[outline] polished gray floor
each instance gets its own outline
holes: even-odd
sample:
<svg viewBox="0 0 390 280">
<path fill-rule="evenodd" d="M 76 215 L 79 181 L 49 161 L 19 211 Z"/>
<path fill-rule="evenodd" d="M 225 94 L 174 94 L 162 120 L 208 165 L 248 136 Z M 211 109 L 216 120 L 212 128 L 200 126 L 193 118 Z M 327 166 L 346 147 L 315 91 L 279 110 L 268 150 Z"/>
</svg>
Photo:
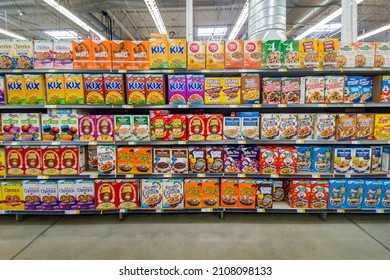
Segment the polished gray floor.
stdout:
<svg viewBox="0 0 390 280">
<path fill-rule="evenodd" d="M 16 222 L 12 216 L 0 216 L 0 259 L 386 259 L 390 259 L 390 215 L 329 215 L 327 221 L 323 221 L 315 215 L 226 214 L 223 220 L 214 214 L 207 213 L 190 215 L 183 214 L 159 215 L 128 215 L 122 222 L 115 216 L 27 216 L 23 222 Z"/>
</svg>

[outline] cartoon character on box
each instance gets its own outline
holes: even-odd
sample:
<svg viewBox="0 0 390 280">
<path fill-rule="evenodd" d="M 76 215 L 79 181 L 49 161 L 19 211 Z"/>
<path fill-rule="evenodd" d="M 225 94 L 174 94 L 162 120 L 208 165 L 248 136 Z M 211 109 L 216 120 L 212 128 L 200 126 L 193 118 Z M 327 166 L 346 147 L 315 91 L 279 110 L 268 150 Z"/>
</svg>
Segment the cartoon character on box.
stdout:
<svg viewBox="0 0 390 280">
<path fill-rule="evenodd" d="M 382 181 L 380 180 L 365 180 L 364 192 L 363 199 L 363 208 L 377 208 L 380 203 L 380 199 L 382 191 Z"/>
<path fill-rule="evenodd" d="M 215 114 L 216 115 L 208 115 L 207 118 L 207 126 L 206 133 L 207 135 L 206 140 L 218 141 L 223 139 L 223 117 L 224 116 Z"/>
<path fill-rule="evenodd" d="M 342 208 L 344 207 L 346 190 L 346 181 L 344 180 L 330 180 L 329 183 L 329 188 L 330 186 L 329 193 L 329 208 Z"/>
<path fill-rule="evenodd" d="M 96 193 L 95 195 L 96 199 L 96 209 L 99 210 L 107 210 L 114 209 L 116 208 L 115 203 L 115 193 L 114 186 L 110 183 L 114 181 L 115 180 L 98 180 L 100 181 L 96 181 L 96 185 L 95 189 Z"/>
<path fill-rule="evenodd" d="M 132 209 L 137 208 L 139 207 L 138 200 L 138 182 L 134 180 L 124 180 L 119 190 L 119 203 L 120 201 L 119 208 L 122 209 Z"/>
<path fill-rule="evenodd" d="M 364 185 L 364 180 L 348 180 L 347 182 L 346 197 L 346 201 L 345 208 L 361 208 L 362 200 Z"/>
<path fill-rule="evenodd" d="M 311 192 L 310 199 L 309 208 L 324 209 L 328 208 L 328 202 L 329 186 L 327 181 L 312 181 Z"/>
<path fill-rule="evenodd" d="M 164 179 L 163 184 L 163 208 L 174 208 L 178 209 L 183 207 L 183 198 L 184 200 L 183 191 L 183 180 L 181 179 Z"/>
<path fill-rule="evenodd" d="M 290 207 L 295 208 L 307 208 L 309 207 L 310 197 L 311 188 L 310 187 L 310 181 L 294 181 L 296 180 L 292 181 L 289 190 L 288 198 Z"/>
<path fill-rule="evenodd" d="M 186 140 L 186 116 L 184 115 L 170 115 L 169 118 L 169 134 L 168 139 L 171 140 Z"/>
</svg>

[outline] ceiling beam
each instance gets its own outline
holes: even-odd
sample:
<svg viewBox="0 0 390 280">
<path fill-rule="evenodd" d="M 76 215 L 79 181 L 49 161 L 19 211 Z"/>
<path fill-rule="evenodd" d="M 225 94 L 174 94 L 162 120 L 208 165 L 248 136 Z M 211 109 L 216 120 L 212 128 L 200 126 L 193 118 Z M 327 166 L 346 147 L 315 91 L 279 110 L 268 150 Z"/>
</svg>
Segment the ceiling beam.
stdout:
<svg viewBox="0 0 390 280">
<path fill-rule="evenodd" d="M 123 31 L 123 32 L 129 36 L 131 40 L 135 40 L 131 33 L 128 30 L 122 23 L 111 11 L 107 10 L 106 9 L 107 14 L 112 18 Z"/>
</svg>

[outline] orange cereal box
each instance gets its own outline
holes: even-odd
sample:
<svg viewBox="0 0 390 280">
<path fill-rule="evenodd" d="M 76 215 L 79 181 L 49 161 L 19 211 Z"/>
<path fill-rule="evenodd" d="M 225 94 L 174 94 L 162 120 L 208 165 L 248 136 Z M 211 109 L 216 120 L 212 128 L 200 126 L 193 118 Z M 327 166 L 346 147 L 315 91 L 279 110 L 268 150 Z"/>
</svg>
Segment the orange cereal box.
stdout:
<svg viewBox="0 0 390 280">
<path fill-rule="evenodd" d="M 357 115 L 355 114 L 339 114 L 337 118 L 337 131 L 336 136 L 337 134 L 337 140 L 355 140 L 357 135 Z"/>
<path fill-rule="evenodd" d="M 259 69 L 261 68 L 262 56 L 262 41 L 260 40 L 245 40 L 244 43 L 244 68 L 247 69 Z"/>
<path fill-rule="evenodd" d="M 225 68 L 228 69 L 242 69 L 244 66 L 244 41 L 242 40 L 232 40 L 230 41 L 226 41 L 225 44 Z"/>
<path fill-rule="evenodd" d="M 366 113 L 364 114 L 357 114 L 357 139 L 366 139 L 370 140 L 373 139 L 374 135 L 374 130 L 375 114 Z"/>
<path fill-rule="evenodd" d="M 237 206 L 240 208 L 255 208 L 256 206 L 256 195 L 257 187 L 256 180 L 250 179 L 240 179 L 239 182 L 239 198 Z"/>
<path fill-rule="evenodd" d="M 135 104 L 139 105 L 146 104 L 146 91 L 145 93 L 146 88 L 145 81 L 146 83 L 145 76 L 146 75 L 140 74 L 127 74 L 126 77 L 126 85 L 127 103 L 130 104 Z"/>
<path fill-rule="evenodd" d="M 168 68 L 175 69 L 186 69 L 187 67 L 187 43 L 186 39 L 173 39 L 169 40 L 169 49 L 168 64 Z"/>
<path fill-rule="evenodd" d="M 151 174 L 153 171 L 153 151 L 152 147 L 134 147 L 132 174 Z"/>
<path fill-rule="evenodd" d="M 227 179 L 223 178 L 222 180 L 221 178 L 221 207 L 226 208 L 234 208 L 238 207 L 239 197 L 239 180 L 237 179 Z"/>
<path fill-rule="evenodd" d="M 209 178 L 205 179 L 202 179 L 201 197 L 202 201 L 201 200 L 202 206 L 207 207 L 215 208 L 219 207 L 220 201 L 219 202 L 220 194 L 220 180 L 216 178 Z"/>
<path fill-rule="evenodd" d="M 62 74 L 46 74 L 46 103 L 49 104 L 65 104 L 65 82 L 64 75 Z"/>
<path fill-rule="evenodd" d="M 83 76 L 82 74 L 72 74 L 66 73 L 64 74 L 65 84 L 65 103 L 68 104 L 85 104 Z"/>
<path fill-rule="evenodd" d="M 201 208 L 202 206 L 202 179 L 196 179 L 190 178 L 192 179 L 185 179 L 184 183 L 185 201 L 185 208 Z"/>
<path fill-rule="evenodd" d="M 149 41 L 132 41 L 131 44 L 131 62 L 132 60 L 131 68 L 134 70 L 142 70 L 149 69 L 150 67 L 150 58 Z"/>
<path fill-rule="evenodd" d="M 92 57 L 93 53 L 92 48 L 92 41 L 90 40 L 73 40 L 72 43 L 73 65 L 73 69 L 92 69 Z"/>
<path fill-rule="evenodd" d="M 201 69 L 205 69 L 206 51 L 206 43 L 203 41 L 191 41 L 193 42 L 188 42 L 188 48 L 187 52 L 188 56 L 188 62 L 187 68 L 192 70 Z"/>
<path fill-rule="evenodd" d="M 112 69 L 112 60 L 111 56 L 112 52 L 111 47 L 111 41 L 107 40 L 92 40 L 92 65 L 88 68 L 93 69 Z"/>
<path fill-rule="evenodd" d="M 112 69 L 115 70 L 127 69 L 131 69 L 131 60 L 132 62 L 131 53 L 131 41 L 129 40 L 114 40 L 112 41 L 111 42 L 111 48 L 112 54 L 111 52 L 112 62 Z"/>
<path fill-rule="evenodd" d="M 158 74 L 147 74 L 149 75 L 145 75 L 146 91 L 146 103 L 155 105 L 158 104 L 165 104 L 165 90 L 164 79 L 164 75 Z"/>
<path fill-rule="evenodd" d="M 166 40 L 155 39 L 151 39 L 149 40 L 150 62 L 150 69 L 157 69 L 168 68 L 169 50 L 169 42 Z"/>
<path fill-rule="evenodd" d="M 118 147 L 117 150 L 117 173 L 120 174 L 131 174 L 134 166 L 133 155 L 134 157 L 134 147 Z"/>
<path fill-rule="evenodd" d="M 43 79 L 42 75 L 38 74 L 24 74 L 25 82 L 25 84 L 26 104 L 40 104 L 40 105 L 44 104 L 44 88 Z"/>
<path fill-rule="evenodd" d="M 124 86 L 123 75 L 121 74 L 103 74 L 104 87 L 105 95 L 105 104 L 121 105 L 125 103 L 124 96 Z"/>
<path fill-rule="evenodd" d="M 206 55 L 206 69 L 224 69 L 225 65 L 225 42 L 223 41 L 209 41 L 207 42 Z"/>
<path fill-rule="evenodd" d="M 13 105 L 22 104 L 26 104 L 25 85 L 25 79 L 23 75 L 18 75 L 6 74 L 5 79 L 7 98 L 7 104 Z"/>
</svg>

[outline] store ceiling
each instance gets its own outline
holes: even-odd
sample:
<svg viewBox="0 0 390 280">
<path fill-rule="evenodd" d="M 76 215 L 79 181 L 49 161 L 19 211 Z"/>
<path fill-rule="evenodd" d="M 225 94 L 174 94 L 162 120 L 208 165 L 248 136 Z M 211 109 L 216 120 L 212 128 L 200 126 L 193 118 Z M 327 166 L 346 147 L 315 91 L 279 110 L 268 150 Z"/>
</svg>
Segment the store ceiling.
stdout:
<svg viewBox="0 0 390 280">
<path fill-rule="evenodd" d="M 97 30 L 102 31 L 108 20 L 103 16 L 101 11 L 107 11 L 113 20 L 113 28 L 114 38 L 129 39 L 129 33 L 136 39 L 148 39 L 150 33 L 156 33 L 157 29 L 143 0 L 60 0 L 59 3 L 73 12 Z M 75 30 L 85 35 L 85 31 L 66 19 L 60 14 L 49 7 L 41 0 L 0 0 L 0 28 L 6 29 L 28 38 L 50 38 L 42 31 L 51 30 Z M 203 37 L 199 39 L 226 39 L 235 23 L 244 5 L 245 0 L 193 0 L 194 4 L 195 37 L 198 38 L 198 28 L 217 27 L 226 27 L 226 36 L 220 35 L 210 37 Z M 328 0 L 287 0 L 287 36 L 295 37 L 340 7 L 342 1 Z M 390 9 L 390 0 L 366 0 L 358 7 L 358 28 L 359 34 L 367 32 L 390 23 L 388 16 Z M 186 37 L 185 19 L 186 15 L 186 0 L 156 0 L 159 9 L 168 32 L 174 31 L 176 38 Z M 317 37 L 340 36 L 339 29 L 340 18 L 336 18 L 325 30 L 311 35 Z M 369 40 L 376 41 L 390 41 L 390 32 L 384 32 L 374 37 L 370 37 Z M 239 33 L 238 38 L 244 38 L 246 34 L 246 24 Z M 116 21 L 120 21 L 126 30 L 125 32 Z M 0 38 L 8 38 L 5 36 L 0 34 Z"/>
</svg>

